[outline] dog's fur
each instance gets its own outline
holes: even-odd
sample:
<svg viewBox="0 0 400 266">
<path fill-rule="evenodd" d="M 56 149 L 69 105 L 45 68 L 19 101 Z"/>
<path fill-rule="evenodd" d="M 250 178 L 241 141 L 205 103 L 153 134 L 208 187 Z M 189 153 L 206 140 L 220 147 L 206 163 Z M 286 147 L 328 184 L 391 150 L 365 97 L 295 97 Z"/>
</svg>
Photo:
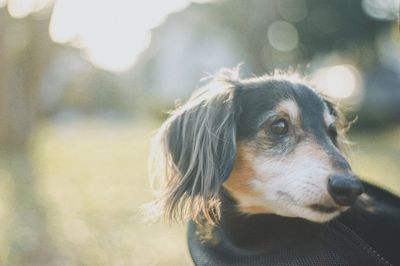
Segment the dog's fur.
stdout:
<svg viewBox="0 0 400 266">
<path fill-rule="evenodd" d="M 343 142 L 347 125 L 336 106 L 328 99 L 318 93 L 302 79 L 287 75 L 264 76 L 259 78 L 240 79 L 235 71 L 224 71 L 213 78 L 209 84 L 199 90 L 184 104 L 175 110 L 163 124 L 154 138 L 150 170 L 152 178 L 161 181 L 156 205 L 160 207 L 156 213 L 169 219 L 205 219 L 211 225 L 220 219 L 220 194 L 222 190 L 226 191 L 236 200 L 238 210 L 245 214 L 271 213 L 289 217 L 299 217 L 316 222 L 327 222 L 349 208 L 335 204 L 328 192 L 327 186 L 329 176 L 337 174 L 353 174 L 340 148 Z M 279 134 L 279 130 L 283 130 L 283 134 Z"/>
</svg>

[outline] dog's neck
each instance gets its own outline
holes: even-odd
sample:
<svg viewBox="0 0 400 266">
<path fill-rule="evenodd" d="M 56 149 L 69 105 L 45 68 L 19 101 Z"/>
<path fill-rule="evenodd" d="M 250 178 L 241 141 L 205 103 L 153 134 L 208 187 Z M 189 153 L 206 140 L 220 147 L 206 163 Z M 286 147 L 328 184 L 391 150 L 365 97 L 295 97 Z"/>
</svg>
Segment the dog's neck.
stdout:
<svg viewBox="0 0 400 266">
<path fill-rule="evenodd" d="M 284 217 L 271 214 L 264 214 L 248 215 L 238 212 L 235 200 L 225 191 L 221 191 L 221 219 L 217 227 L 223 233 L 224 237 L 228 238 L 235 246 L 252 248 L 261 247 L 269 243 L 270 239 L 274 239 L 274 236 L 282 237 L 282 234 L 289 235 L 293 238 L 298 234 L 299 230 L 304 230 L 306 228 L 310 230 L 324 230 L 323 226 L 301 219 Z M 277 232 L 277 226 L 281 229 Z"/>
</svg>

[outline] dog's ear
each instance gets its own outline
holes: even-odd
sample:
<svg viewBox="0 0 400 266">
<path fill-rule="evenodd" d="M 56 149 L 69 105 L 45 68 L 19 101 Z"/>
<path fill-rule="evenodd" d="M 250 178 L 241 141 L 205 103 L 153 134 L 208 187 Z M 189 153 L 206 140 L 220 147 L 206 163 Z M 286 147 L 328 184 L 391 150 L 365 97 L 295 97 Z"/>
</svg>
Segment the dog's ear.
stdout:
<svg viewBox="0 0 400 266">
<path fill-rule="evenodd" d="M 323 96 L 325 104 L 326 104 L 331 115 L 335 117 L 336 134 L 335 135 L 334 143 L 338 148 L 344 152 L 348 152 L 349 148 L 348 145 L 349 143 L 346 137 L 346 132 L 350 129 L 351 125 L 354 122 L 348 122 L 344 113 L 337 103 L 335 102 L 331 99 L 325 96 Z"/>
<path fill-rule="evenodd" d="M 201 217 L 206 218 L 211 223 L 219 219 L 219 193 L 223 182 L 227 179 L 231 172 L 235 161 L 236 153 L 236 136 L 238 108 L 236 99 L 238 88 L 231 84 L 220 84 L 219 87 L 207 86 L 196 94 L 184 105 L 174 112 L 170 118 L 164 123 L 155 137 L 160 146 L 153 147 L 153 152 L 161 154 L 161 158 L 154 157 L 152 169 L 158 165 L 161 171 L 157 175 L 162 179 L 159 203 L 163 214 L 168 219 L 191 219 L 196 220 Z"/>
</svg>

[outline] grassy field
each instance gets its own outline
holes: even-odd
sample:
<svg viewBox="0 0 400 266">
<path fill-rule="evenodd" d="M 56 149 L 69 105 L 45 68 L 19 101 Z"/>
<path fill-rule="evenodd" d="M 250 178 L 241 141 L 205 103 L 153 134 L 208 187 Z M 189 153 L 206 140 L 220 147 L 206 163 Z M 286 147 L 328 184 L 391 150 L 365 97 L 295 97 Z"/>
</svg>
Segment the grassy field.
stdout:
<svg viewBox="0 0 400 266">
<path fill-rule="evenodd" d="M 367 181 L 380 186 L 400 196 L 400 126 L 384 132 L 369 132 L 367 131 L 350 134 L 350 139 L 353 143 L 350 155 L 350 161 L 354 169 L 354 172 Z"/>
<path fill-rule="evenodd" d="M 35 173 L 39 178 L 39 191 L 48 213 L 50 234 L 54 237 L 66 265 L 191 265 L 186 245 L 184 225 L 167 225 L 160 223 L 151 224 L 142 222 L 140 214 L 140 206 L 151 199 L 146 170 L 149 140 L 152 132 L 157 128 L 157 123 L 144 122 L 116 123 L 93 120 L 64 124 L 43 124 L 35 137 L 33 160 L 35 167 Z M 356 171 L 370 180 L 400 194 L 400 127 L 389 132 L 381 133 L 360 133 L 353 135 L 351 139 L 356 143 L 351 158 Z M 0 205 L 0 217 L 6 217 L 8 210 L 5 202 Z M 7 182 L 3 180 L 1 192 L 6 193 Z M 2 198 L 6 199 L 7 195 L 3 193 Z"/>
<path fill-rule="evenodd" d="M 142 222 L 141 206 L 152 199 L 147 174 L 147 161 L 149 140 L 157 125 L 150 123 L 115 124 L 98 121 L 84 121 L 76 124 L 57 126 L 47 125 L 38 133 L 35 157 L 37 164 L 38 175 L 42 178 L 42 187 L 52 219 L 51 224 L 58 242 L 73 265 L 190 265 L 190 259 L 187 252 L 184 225 L 165 225 L 161 223 L 150 224 Z"/>
</svg>

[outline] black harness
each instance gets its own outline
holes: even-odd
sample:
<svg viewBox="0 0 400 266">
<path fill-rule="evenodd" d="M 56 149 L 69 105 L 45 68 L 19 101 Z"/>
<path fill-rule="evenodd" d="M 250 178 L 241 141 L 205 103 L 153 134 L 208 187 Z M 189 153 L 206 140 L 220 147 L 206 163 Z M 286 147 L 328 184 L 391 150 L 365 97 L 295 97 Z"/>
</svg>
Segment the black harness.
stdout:
<svg viewBox="0 0 400 266">
<path fill-rule="evenodd" d="M 341 215 L 341 217 L 326 224 L 313 223 L 302 219 L 281 217 L 274 215 L 241 215 L 236 210 L 234 201 L 224 192 L 222 206 L 222 218 L 219 226 L 213 229 L 212 240 L 204 241 L 199 239 L 199 226 L 193 222 L 189 222 L 188 235 L 189 250 L 195 265 L 261 265 L 330 266 L 347 265 L 351 266 L 388 265 L 400 265 L 400 199 L 384 190 L 369 184 L 364 184 L 366 192 L 371 198 L 365 201 L 359 200 L 349 211 Z"/>
</svg>

